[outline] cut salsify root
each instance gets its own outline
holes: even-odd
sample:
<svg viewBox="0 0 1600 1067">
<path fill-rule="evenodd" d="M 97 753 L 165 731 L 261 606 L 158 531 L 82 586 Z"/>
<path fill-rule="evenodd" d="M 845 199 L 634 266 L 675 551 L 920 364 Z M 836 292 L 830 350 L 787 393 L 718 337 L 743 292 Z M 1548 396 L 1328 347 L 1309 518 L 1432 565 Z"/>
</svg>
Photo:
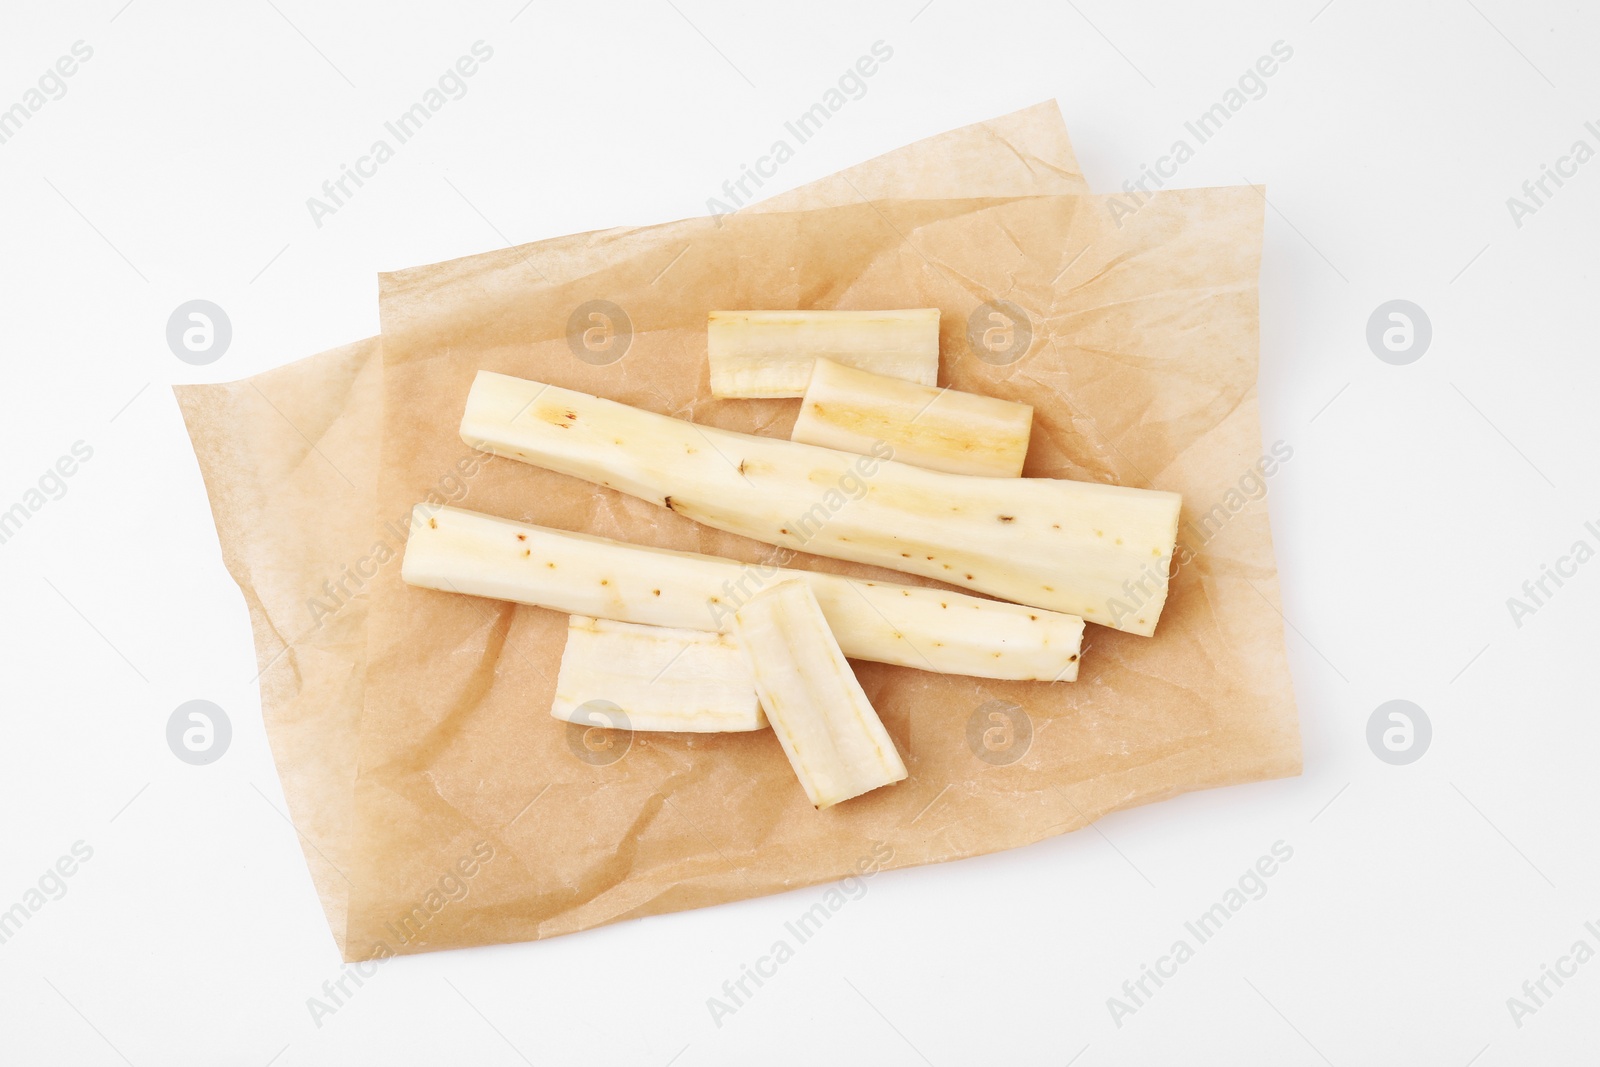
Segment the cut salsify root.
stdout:
<svg viewBox="0 0 1600 1067">
<path fill-rule="evenodd" d="M 975 477 L 950 474 L 805 444 L 698 425 L 572 390 L 481 371 L 470 392 L 461 427 L 463 440 L 473 447 L 594 482 L 662 505 L 703 524 L 789 548 L 907 571 L 1021 603 L 1063 612 L 1136 634 L 1152 635 L 1165 600 L 1181 500 L 1176 493 L 1056 479 Z"/>
<path fill-rule="evenodd" d="M 1027 405 L 976 394 L 918 384 L 867 372 L 818 358 L 790 437 L 794 441 L 868 455 L 884 443 L 890 446 L 897 461 L 947 473 L 1012 478 L 1020 476 L 1028 448 L 1033 410 Z"/>
<path fill-rule="evenodd" d="M 824 573 L 742 563 L 729 559 L 631 544 L 510 521 L 456 508 L 417 505 L 401 568 L 403 580 L 414 586 L 523 603 L 581 615 L 649 625 L 714 631 L 729 629 L 735 611 L 760 589 L 782 579 L 801 578 L 811 587 L 845 653 L 854 658 L 982 678 L 1022 680 L 1069 681 L 1077 677 L 1083 621 L 1074 616 L 937 589 L 855 579 Z"/>
<path fill-rule="evenodd" d="M 850 668 L 810 588 L 803 581 L 784 581 L 755 595 L 736 615 L 735 633 L 750 663 L 761 702 L 790 762 L 814 807 L 824 808 L 907 777 L 907 771 L 889 735 Z"/>
<path fill-rule="evenodd" d="M 611 724 L 639 731 L 730 732 L 762 730 L 768 723 L 759 705 L 748 661 L 731 634 L 627 623 L 574 615 L 570 619 L 551 713 L 554 718 L 589 726 L 595 717 L 584 710 L 598 704 L 614 705 L 623 714 L 623 722 Z"/>
<path fill-rule="evenodd" d="M 936 383 L 939 363 L 939 312 L 938 308 L 884 311 L 712 311 L 708 318 L 708 357 L 712 395 L 725 398 L 801 397 L 810 378 L 813 359 L 820 357 L 876 373 L 932 386 Z"/>
</svg>

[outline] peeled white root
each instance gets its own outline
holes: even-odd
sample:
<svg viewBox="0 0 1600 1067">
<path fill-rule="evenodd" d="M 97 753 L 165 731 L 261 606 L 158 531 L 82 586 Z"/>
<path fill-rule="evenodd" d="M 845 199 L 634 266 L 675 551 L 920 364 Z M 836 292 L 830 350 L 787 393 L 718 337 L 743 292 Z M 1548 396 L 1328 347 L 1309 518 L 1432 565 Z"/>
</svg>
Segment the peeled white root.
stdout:
<svg viewBox="0 0 1600 1067">
<path fill-rule="evenodd" d="M 781 439 L 736 433 L 652 413 L 583 393 L 482 371 L 472 386 L 462 423 L 462 438 L 470 446 L 587 480 L 664 505 L 698 522 L 785 547 L 912 572 L 1024 604 L 1036 605 L 1144 636 L 1153 633 L 1167 594 L 1168 570 L 1176 539 L 1181 497 L 1175 493 L 1055 479 L 974 477 L 949 474 Z"/>
<path fill-rule="evenodd" d="M 897 461 L 947 473 L 1012 478 L 1020 476 L 1028 448 L 1033 412 L 1032 406 L 985 396 L 904 381 L 817 358 L 790 440 L 867 455 L 882 443 L 890 446 Z"/>
<path fill-rule="evenodd" d="M 757 594 L 737 612 L 735 630 L 752 669 L 758 694 L 782 746 L 814 807 L 821 809 L 908 777 L 904 763 L 846 660 L 807 584 L 800 581 L 784 581 Z"/>
<path fill-rule="evenodd" d="M 581 710 L 593 701 L 603 701 L 619 708 L 626 720 L 619 726 L 636 731 L 724 732 L 763 730 L 768 724 L 758 701 L 748 660 L 730 634 L 626 623 L 575 615 L 570 618 L 551 714 L 558 719 L 590 726 L 593 718 Z"/>
<path fill-rule="evenodd" d="M 856 580 L 823 573 L 743 564 L 723 558 L 636 545 L 514 522 L 456 508 L 419 505 L 414 511 L 402 567 L 402 579 L 414 586 L 529 604 L 575 614 L 650 625 L 716 631 L 730 628 L 734 612 L 761 588 L 781 580 L 801 578 L 811 587 L 845 653 L 854 658 L 980 678 L 1071 681 L 1077 677 L 1083 622 L 1077 617 L 938 589 Z"/>
<path fill-rule="evenodd" d="M 882 311 L 712 311 L 708 320 L 708 357 L 712 395 L 731 398 L 798 397 L 805 392 L 814 359 L 820 357 L 881 374 L 931 386 L 937 382 L 939 355 L 939 309 Z"/>
</svg>

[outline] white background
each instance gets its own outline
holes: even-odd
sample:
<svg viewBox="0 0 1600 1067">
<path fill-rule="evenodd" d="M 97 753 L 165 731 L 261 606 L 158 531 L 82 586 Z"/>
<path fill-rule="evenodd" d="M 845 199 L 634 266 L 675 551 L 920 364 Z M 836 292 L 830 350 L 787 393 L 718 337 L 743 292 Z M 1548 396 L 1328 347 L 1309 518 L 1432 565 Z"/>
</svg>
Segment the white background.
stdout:
<svg viewBox="0 0 1600 1067">
<path fill-rule="evenodd" d="M 1189 4 L 817 3 L 789 15 L 720 0 L 571 5 L 505 0 L 447 5 L 108 0 L 7 6 L 0 32 L 0 108 L 82 39 L 95 55 L 0 153 L 0 511 L 81 439 L 95 454 L 0 552 L 2 909 L 81 839 L 94 855 L 0 952 L 0 1061 L 55 1064 L 602 1063 L 1109 1063 L 1484 1064 L 1573 1062 L 1600 1037 L 1600 962 L 1588 963 L 1519 1028 L 1505 1002 L 1600 921 L 1594 669 L 1600 562 L 1590 563 L 1519 629 L 1505 602 L 1600 519 L 1596 490 L 1595 245 L 1600 162 L 1591 163 L 1518 228 L 1505 202 L 1600 118 L 1594 59 L 1600 20 L 1575 5 L 1474 0 Z M 821 895 L 821 888 L 529 944 L 408 958 L 388 965 L 318 1027 L 306 1005 L 340 969 L 263 741 L 246 610 L 226 573 L 170 382 L 238 378 L 377 332 L 375 273 L 572 231 L 692 215 L 879 38 L 895 57 L 767 188 L 791 187 L 928 134 L 1057 97 L 1092 188 L 1110 192 L 1153 160 L 1278 39 L 1294 56 L 1181 172 L 1179 184 L 1266 183 L 1271 200 L 1262 280 L 1264 437 L 1294 446 L 1270 497 L 1305 750 L 1304 777 L 1184 797 L 1104 819 L 1096 828 L 1001 855 L 879 876 L 736 1015 L 715 1026 L 705 1003 Z M 495 55 L 448 108 L 319 230 L 306 201 L 479 38 Z M 1135 1014 L 1115 1025 L 1106 1003 L 1280 839 L 1295 852 L 1255 900 Z M 163 739 L 170 711 L 197 696 L 222 704 L 235 724 L 232 749 L 207 768 L 180 764 Z M 201 369 L 176 361 L 163 337 L 173 307 L 200 296 L 227 309 L 235 337 L 224 359 Z M 1432 319 L 1432 347 L 1409 367 L 1380 363 L 1363 338 L 1372 309 L 1393 297 L 1416 301 Z M 1364 739 L 1372 710 L 1394 697 L 1417 701 L 1433 722 L 1432 748 L 1409 767 L 1380 763 Z"/>
</svg>

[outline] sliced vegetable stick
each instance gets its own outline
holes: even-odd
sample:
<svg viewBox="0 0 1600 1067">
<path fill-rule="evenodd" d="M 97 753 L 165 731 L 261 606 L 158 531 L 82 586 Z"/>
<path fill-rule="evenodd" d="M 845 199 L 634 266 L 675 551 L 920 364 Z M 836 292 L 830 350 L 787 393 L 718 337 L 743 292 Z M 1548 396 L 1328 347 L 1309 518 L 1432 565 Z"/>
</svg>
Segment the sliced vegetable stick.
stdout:
<svg viewBox="0 0 1600 1067">
<path fill-rule="evenodd" d="M 584 393 L 482 371 L 471 389 L 462 423 L 462 438 L 471 446 L 595 482 L 655 502 L 706 525 L 807 552 L 905 570 L 1015 601 L 1061 611 L 1133 633 L 1151 635 L 1165 600 L 1181 500 L 1175 493 L 1062 480 L 982 478 L 949 474 L 785 440 L 730 432 L 648 412 Z"/>
<path fill-rule="evenodd" d="M 798 397 L 804 393 L 816 356 L 929 386 L 936 384 L 939 360 L 939 309 L 882 311 L 712 311 L 708 320 L 708 356 L 712 394 L 719 397 Z"/>
<path fill-rule="evenodd" d="M 528 525 L 454 508 L 416 507 L 402 565 L 402 579 L 415 586 L 519 602 L 577 614 L 652 625 L 726 631 L 737 608 L 762 587 L 782 579 L 802 578 L 811 586 L 847 656 L 982 679 L 1069 681 L 1076 679 L 1083 623 L 1078 617 L 932 588 L 850 579 L 826 573 L 738 563 L 729 559 L 622 543 L 598 537 Z"/>
<path fill-rule="evenodd" d="M 754 675 L 757 692 L 782 746 L 813 805 L 819 810 L 907 777 L 907 771 L 893 743 L 839 647 L 810 588 L 802 581 L 783 581 L 755 595 L 737 613 L 735 630 Z"/>
<path fill-rule="evenodd" d="M 1020 476 L 1028 448 L 1033 410 L 1031 406 L 986 396 L 916 384 L 818 358 L 791 434 L 791 440 L 867 455 L 882 443 L 891 446 L 895 460 L 924 468 L 958 474 L 1012 478 Z"/>
<path fill-rule="evenodd" d="M 763 730 L 768 724 L 758 702 L 748 661 L 731 634 L 627 623 L 576 615 L 571 616 L 551 713 L 556 719 L 588 725 L 591 720 L 581 710 L 592 701 L 607 701 L 623 711 L 627 728 L 637 731 L 732 732 Z"/>
</svg>

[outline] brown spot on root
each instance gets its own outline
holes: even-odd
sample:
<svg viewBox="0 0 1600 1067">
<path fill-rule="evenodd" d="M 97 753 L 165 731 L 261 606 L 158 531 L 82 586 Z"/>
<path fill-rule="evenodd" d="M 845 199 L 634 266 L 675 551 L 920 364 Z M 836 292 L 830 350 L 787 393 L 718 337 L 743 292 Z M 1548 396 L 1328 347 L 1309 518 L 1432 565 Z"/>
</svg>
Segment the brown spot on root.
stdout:
<svg viewBox="0 0 1600 1067">
<path fill-rule="evenodd" d="M 531 557 L 531 549 L 525 549 L 523 554 L 524 558 Z"/>
<path fill-rule="evenodd" d="M 736 470 L 742 477 L 746 472 L 746 460 L 741 459 Z"/>
<path fill-rule="evenodd" d="M 965 576 L 966 580 L 974 580 L 974 575 L 970 573 L 966 573 Z"/>
<path fill-rule="evenodd" d="M 429 521 L 429 526 L 433 529 L 437 529 L 437 523 L 436 518 L 430 516 Z"/>
<path fill-rule="evenodd" d="M 1069 656 L 1069 662 L 1076 662 L 1079 657 L 1076 653 Z"/>
<path fill-rule="evenodd" d="M 517 533 L 517 539 L 520 541 L 526 541 L 526 534 Z"/>
<path fill-rule="evenodd" d="M 663 505 L 669 510 L 674 510 L 674 507 L 672 497 L 669 495 L 664 498 Z"/>
<path fill-rule="evenodd" d="M 1001 523 L 1011 523 L 1015 521 L 1014 516 L 1002 515 L 998 517 Z"/>
<path fill-rule="evenodd" d="M 609 585 L 609 579 L 601 579 L 600 584 L 603 586 Z"/>
<path fill-rule="evenodd" d="M 902 558 L 910 558 L 910 553 L 901 552 L 900 554 Z"/>
<path fill-rule="evenodd" d="M 940 607 L 943 609 L 947 609 L 949 605 L 945 602 L 940 602 Z"/>
<path fill-rule="evenodd" d="M 659 597 L 661 594 L 661 589 L 654 589 L 652 594 Z"/>
<path fill-rule="evenodd" d="M 1038 616 L 1030 613 L 1029 618 L 1033 621 L 1037 621 Z"/>
<path fill-rule="evenodd" d="M 556 564 L 552 561 L 547 562 L 547 567 L 551 569 L 556 569 Z"/>
</svg>

